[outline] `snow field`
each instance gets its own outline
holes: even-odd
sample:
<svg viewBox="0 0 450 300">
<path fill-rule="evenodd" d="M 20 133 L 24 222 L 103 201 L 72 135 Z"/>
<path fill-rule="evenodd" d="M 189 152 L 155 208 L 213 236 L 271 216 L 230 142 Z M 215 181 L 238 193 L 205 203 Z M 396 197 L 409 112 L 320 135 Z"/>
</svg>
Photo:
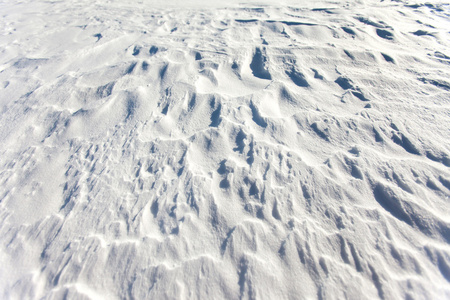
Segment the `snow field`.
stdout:
<svg viewBox="0 0 450 300">
<path fill-rule="evenodd" d="M 170 2 L 15 2 L 0 2 L 2 13 L 0 39 L 0 248 L 0 290 L 4 299 L 143 299 L 450 299 L 450 231 L 449 227 L 450 157 L 449 5 L 438 2 L 423 4 L 384 1 L 265 3 L 225 4 Z"/>
</svg>

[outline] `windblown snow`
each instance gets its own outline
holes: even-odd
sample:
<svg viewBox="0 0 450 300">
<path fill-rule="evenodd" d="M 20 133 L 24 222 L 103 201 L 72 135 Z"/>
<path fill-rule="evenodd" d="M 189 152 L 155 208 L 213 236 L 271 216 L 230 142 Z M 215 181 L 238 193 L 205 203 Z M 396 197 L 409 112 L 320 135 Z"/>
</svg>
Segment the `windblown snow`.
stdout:
<svg viewBox="0 0 450 300">
<path fill-rule="evenodd" d="M 0 6 L 0 298 L 4 299 L 450 299 L 450 5 L 442 2 L 353 0 L 349 1 L 236 1 L 217 3 L 197 0 L 181 1 L 86 1 L 2 0 Z"/>
</svg>

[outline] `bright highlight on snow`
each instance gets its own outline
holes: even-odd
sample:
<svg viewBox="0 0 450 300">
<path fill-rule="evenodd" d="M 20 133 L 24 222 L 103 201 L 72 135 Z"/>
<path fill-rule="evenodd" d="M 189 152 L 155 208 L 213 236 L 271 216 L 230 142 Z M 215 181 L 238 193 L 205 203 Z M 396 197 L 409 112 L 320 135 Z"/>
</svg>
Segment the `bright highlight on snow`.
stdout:
<svg viewBox="0 0 450 300">
<path fill-rule="evenodd" d="M 3 0 L 0 7 L 0 299 L 450 299 L 450 4 L 442 2 L 354 0 L 348 1 L 169 1 L 105 1 L 21 1 Z"/>
</svg>

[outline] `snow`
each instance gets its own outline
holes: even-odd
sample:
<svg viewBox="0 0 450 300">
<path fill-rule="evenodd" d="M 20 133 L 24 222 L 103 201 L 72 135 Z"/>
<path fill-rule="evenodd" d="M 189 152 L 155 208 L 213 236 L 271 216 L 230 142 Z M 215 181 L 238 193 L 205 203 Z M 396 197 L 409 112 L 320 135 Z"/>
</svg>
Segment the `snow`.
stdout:
<svg viewBox="0 0 450 300">
<path fill-rule="evenodd" d="M 0 298 L 10 299 L 450 299 L 450 31 L 450 5 L 439 1 L 278 1 L 104 1 L 5 1 L 0 1 L 0 264 Z"/>
</svg>

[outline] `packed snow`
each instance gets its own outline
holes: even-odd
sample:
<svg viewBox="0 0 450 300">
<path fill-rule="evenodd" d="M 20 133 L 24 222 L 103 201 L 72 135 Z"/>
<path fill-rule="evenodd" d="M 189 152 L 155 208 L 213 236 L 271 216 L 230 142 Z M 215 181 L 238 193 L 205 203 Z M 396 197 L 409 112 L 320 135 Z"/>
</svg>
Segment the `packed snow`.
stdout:
<svg viewBox="0 0 450 300">
<path fill-rule="evenodd" d="M 450 299 L 450 4 L 443 2 L 357 0 L 341 1 L 291 1 L 113 0 L 87 1 L 1 0 L 0 14 L 0 299 Z"/>
</svg>

